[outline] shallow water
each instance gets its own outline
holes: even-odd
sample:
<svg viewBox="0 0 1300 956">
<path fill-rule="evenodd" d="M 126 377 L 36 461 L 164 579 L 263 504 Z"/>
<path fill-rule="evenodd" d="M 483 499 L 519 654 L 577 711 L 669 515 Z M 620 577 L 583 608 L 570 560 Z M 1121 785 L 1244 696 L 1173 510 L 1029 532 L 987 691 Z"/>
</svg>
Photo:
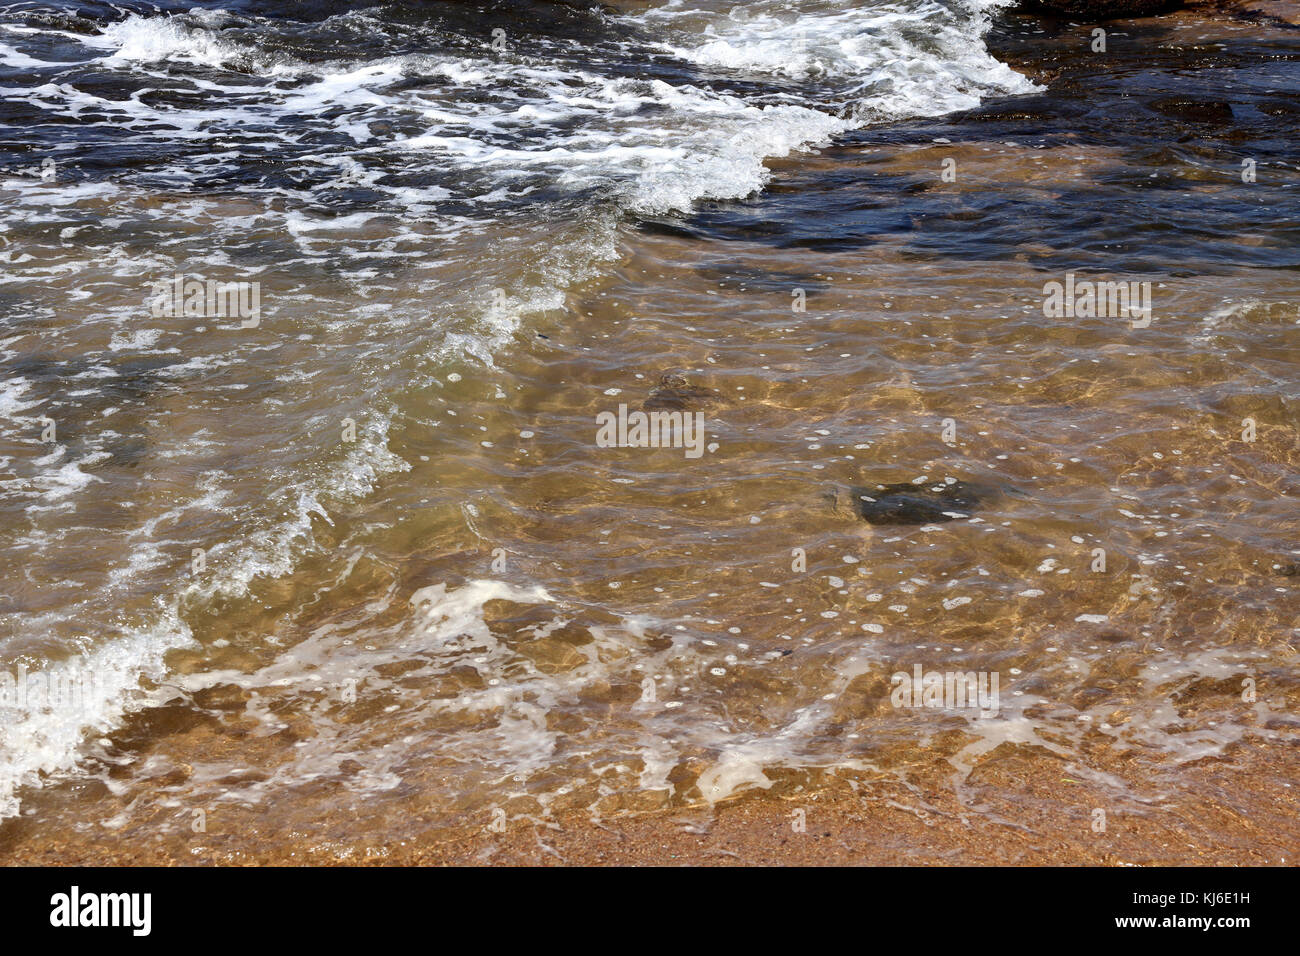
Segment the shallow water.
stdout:
<svg viewBox="0 0 1300 956">
<path fill-rule="evenodd" d="M 484 19 L 470 4 L 397 4 L 285 16 L 259 4 L 209 9 L 9 6 L 0 14 L 4 408 L 0 541 L 7 669 L 72 676 L 80 698 L 0 710 L 0 798 L 20 840 L 102 833 L 183 843 L 195 808 L 223 817 L 235 843 L 350 846 L 494 820 L 709 804 L 749 791 L 815 786 L 826 776 L 909 776 L 940 761 L 954 789 L 1005 743 L 1042 747 L 1123 801 L 1151 799 L 1109 771 L 1115 761 L 1140 761 L 1165 788 L 1188 762 L 1291 739 L 1297 690 L 1297 257 L 1295 31 L 1185 16 L 1113 28 L 1105 55 L 1089 51 L 1089 29 L 996 12 L 953 3 L 835 3 L 730 5 L 690 2 L 603 11 L 541 3 Z M 156 315 L 151 288 L 178 275 L 260 286 L 259 316 Z M 1150 317 L 1045 315 L 1047 282 L 1149 282 Z M 997 677 L 994 707 L 899 707 L 891 677 L 916 668 Z M 682 447 L 601 447 L 600 422 L 623 407 L 701 415 L 702 432 Z"/>
</svg>

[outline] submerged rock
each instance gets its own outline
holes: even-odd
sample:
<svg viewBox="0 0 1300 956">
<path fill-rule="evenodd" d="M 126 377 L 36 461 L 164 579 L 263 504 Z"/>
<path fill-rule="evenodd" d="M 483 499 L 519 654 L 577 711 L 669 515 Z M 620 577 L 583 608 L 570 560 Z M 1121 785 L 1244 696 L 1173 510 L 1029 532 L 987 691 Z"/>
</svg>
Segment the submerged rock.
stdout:
<svg viewBox="0 0 1300 956">
<path fill-rule="evenodd" d="M 1142 17 L 1170 11 L 1184 6 L 1182 0 L 1019 0 L 1018 9 L 1030 12 L 1041 12 L 1093 21 L 1112 19 Z"/>
<path fill-rule="evenodd" d="M 1264 21 L 1277 25 L 1300 26 L 1300 3 L 1295 0 L 1018 0 L 1016 9 L 1021 12 L 1065 17 L 1084 22 L 1097 22 L 1113 19 L 1146 17 L 1187 9 L 1202 15 L 1226 16 L 1236 19 L 1255 22 Z"/>
<path fill-rule="evenodd" d="M 683 375 L 672 372 L 664 373 L 643 404 L 644 410 L 671 410 L 692 411 L 706 408 L 718 398 L 718 394 L 715 390 L 692 385 Z"/>
<path fill-rule="evenodd" d="M 959 481 L 948 483 L 939 481 L 920 484 L 902 483 L 867 486 L 850 486 L 848 506 L 859 516 L 874 525 L 899 525 L 943 522 L 970 517 L 975 508 L 985 500 L 989 491 L 978 486 Z"/>
</svg>

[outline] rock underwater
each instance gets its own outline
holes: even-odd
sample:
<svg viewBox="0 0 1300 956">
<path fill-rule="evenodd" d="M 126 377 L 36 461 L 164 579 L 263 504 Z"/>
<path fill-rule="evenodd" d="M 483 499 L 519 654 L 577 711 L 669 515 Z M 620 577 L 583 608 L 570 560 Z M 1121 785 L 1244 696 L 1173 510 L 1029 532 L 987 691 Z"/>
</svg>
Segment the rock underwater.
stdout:
<svg viewBox="0 0 1300 956">
<path fill-rule="evenodd" d="M 1056 15 L 1095 21 L 1110 19 L 1143 17 L 1170 11 L 1183 6 L 1182 0 L 1019 0 L 1017 8 L 1026 12 L 1044 12 Z"/>
<path fill-rule="evenodd" d="M 836 505 L 875 525 L 908 525 L 944 522 L 972 517 L 975 508 L 997 492 L 993 489 L 961 481 L 937 481 L 918 484 L 908 482 L 848 487 L 847 493 L 836 493 Z"/>
</svg>

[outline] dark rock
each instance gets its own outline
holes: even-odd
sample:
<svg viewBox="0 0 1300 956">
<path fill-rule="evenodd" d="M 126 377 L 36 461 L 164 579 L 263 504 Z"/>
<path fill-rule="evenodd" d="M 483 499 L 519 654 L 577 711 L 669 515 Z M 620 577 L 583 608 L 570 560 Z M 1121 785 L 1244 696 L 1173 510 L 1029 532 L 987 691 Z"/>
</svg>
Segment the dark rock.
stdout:
<svg viewBox="0 0 1300 956">
<path fill-rule="evenodd" d="M 719 396 L 716 391 L 691 385 L 685 377 L 676 373 L 664 373 L 643 404 L 644 410 L 697 410 L 713 402 Z"/>
<path fill-rule="evenodd" d="M 950 484 L 940 481 L 924 484 L 900 483 L 850 488 L 851 506 L 860 517 L 875 525 L 900 525 L 944 522 L 966 517 L 986 498 L 985 492 L 976 486 L 960 481 Z"/>
<path fill-rule="evenodd" d="M 1228 124 L 1232 122 L 1233 116 L 1231 105 L 1224 101 L 1179 97 L 1156 100 L 1151 103 L 1152 107 L 1165 115 L 1181 121 L 1191 123 Z"/>
<path fill-rule="evenodd" d="M 1030 12 L 1045 13 L 1093 22 L 1112 19 L 1144 17 L 1170 11 L 1183 6 L 1182 0 L 1019 0 L 1019 9 Z"/>
</svg>

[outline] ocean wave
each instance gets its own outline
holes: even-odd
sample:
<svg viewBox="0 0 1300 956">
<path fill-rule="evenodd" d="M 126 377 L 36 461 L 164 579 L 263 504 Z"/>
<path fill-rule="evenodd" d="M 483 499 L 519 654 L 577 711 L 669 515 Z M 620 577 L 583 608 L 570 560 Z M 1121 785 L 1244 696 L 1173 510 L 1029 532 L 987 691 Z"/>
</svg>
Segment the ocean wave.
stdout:
<svg viewBox="0 0 1300 956">
<path fill-rule="evenodd" d="M 142 386 L 112 364 L 145 358 L 155 380 L 200 389 L 193 372 L 237 368 L 265 344 L 255 339 L 207 340 L 169 359 L 183 328 L 131 328 L 137 287 L 167 265 L 163 256 L 144 261 L 132 237 L 114 237 L 84 261 L 52 265 L 20 248 L 36 228 L 56 236 L 132 223 L 172 236 L 176 266 L 197 260 L 260 281 L 264 266 L 247 267 L 249 232 L 312 275 L 334 278 L 365 302 L 349 315 L 302 332 L 329 340 L 346 332 L 376 368 L 407 368 L 407 381 L 385 380 L 391 390 L 423 386 L 439 362 L 491 363 L 532 312 L 558 307 L 568 285 L 594 275 L 612 254 L 612 229 L 625 217 L 687 211 L 700 200 L 743 198 L 767 184 L 767 160 L 821 145 L 860 123 L 965 108 L 986 95 L 1030 92 L 1033 84 L 991 58 L 981 42 L 988 7 L 811 2 L 795 16 L 778 3 L 698 7 L 679 0 L 659 8 L 607 16 L 619 30 L 601 35 L 600 57 L 560 37 L 461 33 L 404 22 L 400 49 L 375 54 L 350 48 L 367 24 L 384 37 L 384 10 L 339 13 L 282 36 L 290 21 L 239 17 L 231 30 L 222 11 L 124 17 L 87 34 L 29 24 L 0 47 L 5 66 L 42 71 L 39 84 L 0 80 L 0 98 L 34 117 L 32 144 L 75 170 L 75 181 L 44 183 L 37 173 L 3 178 L 6 285 L 45 290 L 56 267 L 65 286 L 93 273 L 111 306 L 87 302 L 76 316 L 78 335 L 97 335 L 107 348 L 104 401 L 82 414 L 89 438 L 48 452 L 50 469 L 3 491 L 23 499 L 39 492 L 43 512 L 29 512 L 36 558 L 56 565 L 77 504 L 100 491 L 93 466 L 115 438 L 90 425 L 125 406 L 161 416 Z M 102 633 L 101 640 L 67 648 L 104 678 L 101 693 L 78 715 L 36 712 L 14 715 L 0 738 L 0 816 L 17 812 L 16 788 L 73 766 L 86 731 L 103 732 L 145 699 L 138 685 L 165 672 L 165 655 L 193 640 L 185 616 L 217 599 L 245 595 L 256 580 L 288 576 L 313 545 L 313 520 L 329 520 L 329 502 L 360 500 L 408 464 L 386 445 L 392 409 L 382 402 L 358 423 L 363 440 L 341 453 L 302 454 L 304 471 L 281 473 L 243 512 L 201 487 L 177 507 L 203 512 L 222 538 L 211 550 L 219 575 L 161 592 L 152 623 Z M 277 408 L 380 391 L 376 380 L 338 366 L 331 393 L 318 383 L 314 352 L 284 370 Z M 433 324 L 413 281 L 401 292 L 375 263 L 382 255 L 459 276 L 461 289 Z M 492 297 L 509 254 L 485 263 L 483 232 L 520 234 L 532 278 Z M 149 425 L 161 459 L 204 454 L 205 444 L 169 419 Z M 711 778 L 711 792 L 724 795 L 753 776 L 749 755 L 724 759 Z M 41 405 L 17 388 L 4 392 L 6 408 L 28 428 L 61 397 Z M 152 552 L 110 576 L 115 594 L 127 592 L 163 561 Z M 14 635 L 28 640 L 49 621 L 34 613 L 15 616 Z M 562 208 L 580 223 L 559 241 L 549 229 Z M 102 604 L 69 605 L 62 621 L 105 613 Z M 90 160 L 108 148 L 124 160 L 107 170 Z M 774 80 L 765 90 L 734 82 L 742 73 Z M 366 235 L 377 220 L 394 231 L 376 244 Z"/>
</svg>

